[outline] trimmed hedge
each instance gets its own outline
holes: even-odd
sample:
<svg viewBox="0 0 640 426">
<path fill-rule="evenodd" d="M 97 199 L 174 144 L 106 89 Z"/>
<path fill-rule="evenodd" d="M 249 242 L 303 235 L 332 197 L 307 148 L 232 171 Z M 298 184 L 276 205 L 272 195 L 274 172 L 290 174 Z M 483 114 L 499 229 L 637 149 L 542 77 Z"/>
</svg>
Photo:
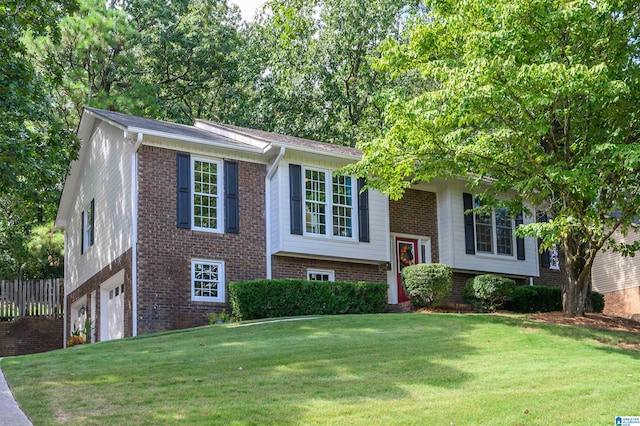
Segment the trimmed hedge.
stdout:
<svg viewBox="0 0 640 426">
<path fill-rule="evenodd" d="M 299 279 L 275 279 L 271 280 L 262 279 L 251 281 L 229 283 L 229 299 L 233 317 L 242 320 L 276 317 L 306 315 L 380 313 L 385 310 L 387 303 L 387 284 L 385 283 L 307 281 Z"/>
<path fill-rule="evenodd" d="M 503 304 L 510 296 L 516 286 L 515 281 L 508 278 L 492 274 L 485 274 L 476 276 L 467 280 L 464 288 L 462 294 L 463 301 L 472 305 L 479 311 L 493 312 Z"/>
<path fill-rule="evenodd" d="M 447 265 L 435 263 L 431 264 L 419 264 L 408 266 L 402 270 L 403 281 L 402 282 L 406 295 L 410 298 L 412 305 L 419 308 L 427 306 L 447 300 L 451 296 L 452 280 L 452 269 Z"/>
<path fill-rule="evenodd" d="M 504 305 L 505 309 L 515 312 L 524 313 L 562 311 L 562 296 L 560 287 L 538 286 L 517 286 L 514 290 L 509 299 Z M 602 294 L 592 291 L 592 303 L 594 312 L 601 312 L 604 308 L 604 298 Z"/>
</svg>

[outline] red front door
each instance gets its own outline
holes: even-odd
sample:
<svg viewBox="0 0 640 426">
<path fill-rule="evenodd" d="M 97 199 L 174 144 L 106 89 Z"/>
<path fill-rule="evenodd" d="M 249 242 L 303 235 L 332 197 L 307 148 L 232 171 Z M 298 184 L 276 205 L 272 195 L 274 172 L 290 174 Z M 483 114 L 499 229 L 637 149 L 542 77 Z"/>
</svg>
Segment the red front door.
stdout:
<svg viewBox="0 0 640 426">
<path fill-rule="evenodd" d="M 404 302 L 409 300 L 405 293 L 402 283 L 401 271 L 406 267 L 418 263 L 418 239 L 413 239 L 396 237 L 396 248 L 395 252 L 397 277 L 398 299 L 398 303 Z"/>
</svg>

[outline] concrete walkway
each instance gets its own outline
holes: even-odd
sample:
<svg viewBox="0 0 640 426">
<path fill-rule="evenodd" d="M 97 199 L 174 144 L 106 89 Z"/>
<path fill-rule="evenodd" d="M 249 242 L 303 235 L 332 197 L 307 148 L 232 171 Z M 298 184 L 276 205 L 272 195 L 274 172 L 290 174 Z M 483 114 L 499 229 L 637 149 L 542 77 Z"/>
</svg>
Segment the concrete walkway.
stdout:
<svg viewBox="0 0 640 426">
<path fill-rule="evenodd" d="M 33 426 L 31 422 L 20 408 L 17 403 L 12 394 L 5 379 L 4 375 L 0 368 L 0 426 Z"/>
</svg>

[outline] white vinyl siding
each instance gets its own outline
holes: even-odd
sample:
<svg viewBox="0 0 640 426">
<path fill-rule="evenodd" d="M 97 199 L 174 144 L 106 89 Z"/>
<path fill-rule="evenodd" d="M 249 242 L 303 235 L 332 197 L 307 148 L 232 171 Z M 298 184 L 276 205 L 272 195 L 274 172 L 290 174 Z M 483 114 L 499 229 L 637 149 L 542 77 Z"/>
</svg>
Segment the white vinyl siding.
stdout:
<svg viewBox="0 0 640 426">
<path fill-rule="evenodd" d="M 75 267 L 67 268 L 67 276 L 65 280 L 65 290 L 67 294 L 108 265 L 132 247 L 131 187 L 132 179 L 131 175 L 134 141 L 124 139 L 123 131 L 101 121 L 96 121 L 98 124 L 90 140 L 84 141 L 85 146 L 82 153 L 85 159 L 85 164 L 79 175 L 75 198 L 67 227 L 67 242 L 65 262 Z M 96 200 L 96 208 L 94 214 L 94 244 L 91 249 L 81 254 L 82 234 L 82 225 L 79 221 L 84 220 L 82 213 L 89 206 L 92 199 Z"/>
<path fill-rule="evenodd" d="M 603 293 L 618 291 L 636 287 L 640 287 L 640 252 L 633 257 L 624 257 L 619 253 L 609 250 L 606 252 L 599 252 L 596 256 L 592 270 L 592 282 L 593 290 Z M 630 230 L 627 236 L 623 236 L 619 231 L 616 231 L 613 236 L 616 241 L 631 244 L 640 239 L 640 227 L 635 230 Z"/>
<path fill-rule="evenodd" d="M 369 190 L 369 222 L 371 238 L 369 243 L 358 242 L 358 223 L 354 220 L 352 227 L 353 238 L 318 236 L 312 234 L 298 235 L 291 235 L 290 230 L 289 165 L 287 161 L 281 161 L 272 181 L 271 199 L 272 219 L 272 234 L 271 247 L 272 253 L 277 254 L 310 257 L 319 257 L 352 261 L 378 263 L 389 262 L 389 250 L 387 245 L 389 236 L 388 203 L 388 198 L 381 193 L 373 190 Z M 320 170 L 330 170 L 345 166 L 340 164 L 334 165 L 323 163 L 321 164 L 309 164 L 308 168 Z M 353 187 L 353 216 L 357 211 L 357 199 L 355 185 L 355 179 L 351 178 L 351 183 Z M 297 159 L 290 161 L 299 165 L 302 159 Z M 273 215 L 280 217 L 279 221 L 273 220 Z M 277 207 L 277 212 L 272 211 Z"/>
<path fill-rule="evenodd" d="M 539 270 L 537 246 L 535 239 L 529 237 L 525 238 L 525 261 L 517 260 L 514 255 L 489 255 L 479 252 L 475 255 L 466 254 L 465 246 L 463 192 L 469 192 L 461 182 L 444 182 L 438 193 L 438 229 L 439 261 L 448 265 L 457 270 L 466 271 L 493 273 L 529 277 L 539 277 Z M 523 222 L 526 224 L 531 222 L 531 217 L 525 217 Z M 512 253 L 515 253 L 515 245 L 512 245 Z M 492 242 L 494 252 L 496 243 Z"/>
</svg>

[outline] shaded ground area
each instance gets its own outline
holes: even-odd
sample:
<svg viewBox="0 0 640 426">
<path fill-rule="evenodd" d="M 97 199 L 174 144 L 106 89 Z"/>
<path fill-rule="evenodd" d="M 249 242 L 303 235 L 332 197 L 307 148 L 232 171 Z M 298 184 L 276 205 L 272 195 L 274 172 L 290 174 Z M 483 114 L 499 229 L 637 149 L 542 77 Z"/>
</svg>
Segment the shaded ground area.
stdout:
<svg viewBox="0 0 640 426">
<path fill-rule="evenodd" d="M 612 331 L 619 331 L 640 333 L 640 322 L 625 318 L 599 313 L 588 313 L 581 317 L 568 318 L 563 316 L 562 312 L 549 312 L 547 313 L 538 313 L 529 315 L 530 318 L 537 321 L 563 325 L 582 326 L 597 329 Z"/>
</svg>

